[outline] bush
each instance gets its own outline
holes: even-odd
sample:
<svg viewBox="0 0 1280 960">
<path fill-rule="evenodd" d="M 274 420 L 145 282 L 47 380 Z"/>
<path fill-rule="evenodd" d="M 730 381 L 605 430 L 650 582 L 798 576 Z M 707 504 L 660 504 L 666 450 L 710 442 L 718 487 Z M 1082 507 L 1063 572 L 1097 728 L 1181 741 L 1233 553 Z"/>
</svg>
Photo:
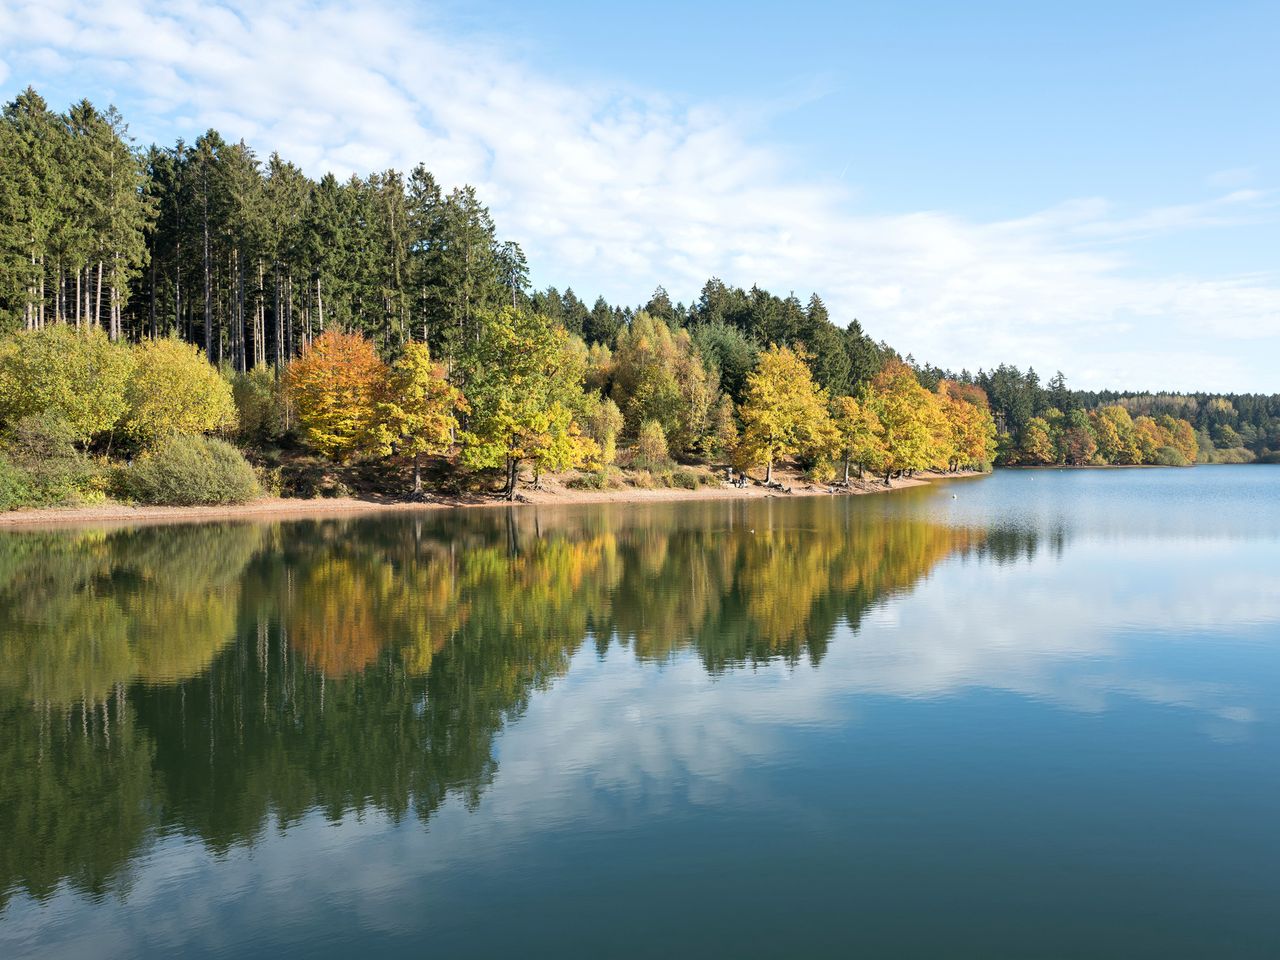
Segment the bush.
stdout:
<svg viewBox="0 0 1280 960">
<path fill-rule="evenodd" d="M 13 469 L 21 473 L 27 493 L 24 506 L 48 506 L 79 502 L 100 497 L 102 491 L 94 486 L 99 474 L 92 463 L 75 448 L 75 430 L 55 410 L 50 409 L 23 417 L 11 426 L 5 438 L 5 451 Z"/>
<path fill-rule="evenodd" d="M 829 484 L 836 478 L 836 468 L 828 458 L 820 457 L 813 462 L 806 472 L 806 477 L 810 482 L 818 484 Z"/>
<path fill-rule="evenodd" d="M 634 452 L 634 461 L 637 466 L 647 469 L 661 468 L 670 464 L 670 458 L 666 435 L 661 424 L 654 420 L 648 420 L 643 423 L 640 429 Z"/>
<path fill-rule="evenodd" d="M 621 485 L 615 471 L 606 467 L 596 471 L 583 472 L 567 481 L 566 486 L 571 489 L 592 490 L 618 489 Z"/>
<path fill-rule="evenodd" d="M 1163 466 L 1173 466 L 1182 467 L 1189 466 L 1190 463 L 1182 452 L 1170 446 L 1162 446 L 1156 452 L 1154 458 L 1154 463 Z"/>
<path fill-rule="evenodd" d="M 670 474 L 670 486 L 690 490 L 696 490 L 702 485 L 703 479 L 702 475 L 695 471 L 686 469 L 677 469 Z"/>
<path fill-rule="evenodd" d="M 261 493 L 253 469 L 236 449 L 223 441 L 191 435 L 175 435 L 162 441 L 153 449 L 117 471 L 115 478 L 115 492 L 124 498 L 147 504 L 187 506 L 246 502 Z"/>
<path fill-rule="evenodd" d="M 0 456 L 0 510 L 14 510 L 31 505 L 32 494 L 25 472 L 13 464 L 4 456 Z"/>
<path fill-rule="evenodd" d="M 284 470 L 278 466 L 254 466 L 253 470 L 261 492 L 264 495 L 277 498 L 282 496 L 284 491 Z"/>
</svg>

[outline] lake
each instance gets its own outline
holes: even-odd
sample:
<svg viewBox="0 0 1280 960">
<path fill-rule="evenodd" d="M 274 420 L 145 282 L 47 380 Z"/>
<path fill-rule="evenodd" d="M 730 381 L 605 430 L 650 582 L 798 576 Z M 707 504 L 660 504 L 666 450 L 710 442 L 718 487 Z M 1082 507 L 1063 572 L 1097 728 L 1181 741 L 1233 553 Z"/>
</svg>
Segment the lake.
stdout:
<svg viewBox="0 0 1280 960">
<path fill-rule="evenodd" d="M 1280 466 L 1154 470 L 1007 471 L 874 497 L 473 510 L 317 521 L 0 533 L 0 956 L 113 957 L 581 956 L 586 957 L 1280 957 Z"/>
</svg>

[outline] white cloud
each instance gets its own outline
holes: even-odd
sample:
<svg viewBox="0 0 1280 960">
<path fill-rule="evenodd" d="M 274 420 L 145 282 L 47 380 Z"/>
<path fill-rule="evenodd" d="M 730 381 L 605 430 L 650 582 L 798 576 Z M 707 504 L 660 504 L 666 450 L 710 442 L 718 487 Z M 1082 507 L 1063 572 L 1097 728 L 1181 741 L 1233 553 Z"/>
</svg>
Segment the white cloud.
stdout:
<svg viewBox="0 0 1280 960">
<path fill-rule="evenodd" d="M 934 363 L 975 368 L 1004 360 L 1067 371 L 1077 385 L 1276 390 L 1273 358 L 1280 354 L 1280 284 L 1273 274 L 1219 277 L 1139 274 L 1124 246 L 1153 235 L 1274 220 L 1277 208 L 1267 191 L 1245 188 L 1248 171 L 1222 171 L 1210 179 L 1223 196 L 1119 217 L 1103 199 L 1076 200 L 1017 219 L 983 224 L 933 210 L 874 216 L 858 212 L 855 192 L 838 181 L 810 181 L 785 161 L 785 152 L 758 141 L 731 111 L 625 88 L 571 86 L 490 43 L 451 36 L 422 13 L 392 5 L 356 7 L 336 2 L 217 6 L 132 0 L 87 6 L 59 0 L 0 2 L 0 30 L 15 86 L 55 78 L 94 99 L 132 101 L 126 111 L 140 137 L 165 141 L 212 125 L 265 151 L 277 150 L 312 171 L 360 172 L 424 162 L 447 183 L 473 182 L 493 208 L 502 232 L 525 245 L 538 281 L 638 302 L 659 282 L 685 300 L 713 273 L 739 284 L 823 294 L 839 319 L 860 318 L 873 334 Z"/>
</svg>

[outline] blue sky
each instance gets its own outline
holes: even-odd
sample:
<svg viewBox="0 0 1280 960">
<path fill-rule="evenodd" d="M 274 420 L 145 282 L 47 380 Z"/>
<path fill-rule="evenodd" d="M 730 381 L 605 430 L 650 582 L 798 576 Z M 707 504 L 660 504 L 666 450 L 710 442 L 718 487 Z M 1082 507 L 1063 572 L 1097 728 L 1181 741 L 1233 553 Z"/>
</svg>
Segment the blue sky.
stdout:
<svg viewBox="0 0 1280 960">
<path fill-rule="evenodd" d="M 343 3 L 332 0 L 257 5 L 118 0 L 91 8 L 60 0 L 0 0 L 0 96 L 32 83 L 59 109 L 80 96 L 120 106 L 141 141 L 193 136 L 209 126 L 299 161 L 310 172 L 360 172 L 423 161 L 448 182 L 474 182 L 493 208 L 501 231 L 527 248 L 536 281 L 638 303 L 661 281 L 678 300 L 695 297 L 704 277 L 824 295 L 839 321 L 856 317 L 875 335 L 936 364 L 974 368 L 1003 361 L 1063 371 L 1078 386 L 1280 391 L 1280 123 L 1280 6 L 1274 3 L 868 4 L 648 3 L 630 8 L 581 2 Z"/>
</svg>

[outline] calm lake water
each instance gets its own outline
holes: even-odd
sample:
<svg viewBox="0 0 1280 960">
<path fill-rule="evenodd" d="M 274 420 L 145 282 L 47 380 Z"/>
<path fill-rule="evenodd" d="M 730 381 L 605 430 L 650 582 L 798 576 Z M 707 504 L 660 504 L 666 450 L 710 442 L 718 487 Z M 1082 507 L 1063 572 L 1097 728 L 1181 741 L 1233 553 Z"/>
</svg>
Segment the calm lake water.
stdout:
<svg viewBox="0 0 1280 960">
<path fill-rule="evenodd" d="M 311 522 L 0 534 L 0 957 L 575 956 L 590 957 L 1280 957 L 1280 467 L 1199 467 L 1193 470 L 1015 471 L 878 497 L 472 511 Z"/>
</svg>

